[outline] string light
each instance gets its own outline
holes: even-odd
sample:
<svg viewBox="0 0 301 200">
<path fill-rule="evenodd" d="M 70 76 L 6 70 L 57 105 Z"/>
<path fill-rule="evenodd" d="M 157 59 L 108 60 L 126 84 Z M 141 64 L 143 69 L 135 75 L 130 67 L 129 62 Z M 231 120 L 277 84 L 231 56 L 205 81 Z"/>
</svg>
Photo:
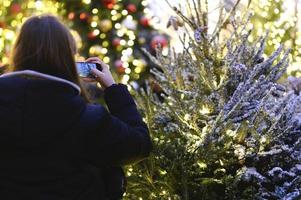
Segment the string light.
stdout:
<svg viewBox="0 0 301 200">
<path fill-rule="evenodd" d="M 83 0 L 82 2 L 85 4 L 90 4 L 91 2 L 91 0 Z"/>
<path fill-rule="evenodd" d="M 120 9 L 120 5 L 116 4 L 113 6 L 114 11 L 115 10 L 119 10 Z"/>
<path fill-rule="evenodd" d="M 127 55 L 129 55 L 133 54 L 133 49 L 131 48 L 127 48 L 126 51 Z"/>
<path fill-rule="evenodd" d="M 199 110 L 200 114 L 202 114 L 202 115 L 210 113 L 210 112 L 209 108 L 203 105 L 202 107 L 203 108 Z"/>
<path fill-rule="evenodd" d="M 122 37 L 124 34 L 123 30 L 118 30 L 117 32 L 117 36 Z"/>
<path fill-rule="evenodd" d="M 110 58 L 106 56 L 103 58 L 103 60 L 105 63 L 109 63 L 110 62 Z"/>
<path fill-rule="evenodd" d="M 185 114 L 184 116 L 184 120 L 187 121 L 189 120 L 191 116 L 189 115 L 191 114 Z"/>
<path fill-rule="evenodd" d="M 126 68 L 125 71 L 126 74 L 130 74 L 131 73 L 131 69 L 130 68 Z"/>
<path fill-rule="evenodd" d="M 97 14 L 99 12 L 97 8 L 93 8 L 92 11 L 93 14 Z"/>
<path fill-rule="evenodd" d="M 12 40 L 13 39 L 15 35 L 13 31 L 7 30 L 5 34 L 5 38 L 9 40 Z"/>
<path fill-rule="evenodd" d="M 136 59 L 135 60 L 134 58 L 133 63 L 134 66 L 138 66 L 139 61 Z"/>
<path fill-rule="evenodd" d="M 133 34 L 134 35 L 129 35 L 129 39 L 131 40 L 135 40 L 136 38 L 137 37 Z"/>
<path fill-rule="evenodd" d="M 102 48 L 101 51 L 102 54 L 107 54 L 108 50 L 107 48 Z"/>
<path fill-rule="evenodd" d="M 162 55 L 165 56 L 169 55 L 168 54 L 168 50 L 169 49 L 165 48 L 162 50 Z"/>
<path fill-rule="evenodd" d="M 102 44 L 103 47 L 108 47 L 109 46 L 109 42 L 107 41 L 103 41 Z"/>
<path fill-rule="evenodd" d="M 93 15 L 92 20 L 96 22 L 99 21 L 99 17 L 97 15 L 95 16 L 94 17 Z"/>
<path fill-rule="evenodd" d="M 122 15 L 127 15 L 128 13 L 128 11 L 126 10 L 122 10 Z"/>
<path fill-rule="evenodd" d="M 93 21 L 92 23 L 91 21 L 91 27 L 96 27 L 97 26 L 97 22 Z"/>
<path fill-rule="evenodd" d="M 4 8 L 5 7 L 9 7 L 11 3 L 12 2 L 8 0 L 4 0 L 3 3 Z"/>
<path fill-rule="evenodd" d="M 136 67 L 134 71 L 136 71 L 134 72 L 138 74 L 141 73 L 142 70 L 141 67 L 137 66 L 139 67 Z"/>
<path fill-rule="evenodd" d="M 117 11 L 116 10 L 112 10 L 111 13 L 111 15 L 116 15 L 117 13 Z"/>
<path fill-rule="evenodd" d="M 128 43 L 129 46 L 133 46 L 134 45 L 134 41 L 133 40 L 129 40 Z"/>
<path fill-rule="evenodd" d="M 100 36 L 101 40 L 102 39 L 106 38 L 106 34 L 105 33 L 101 33 Z"/>
<path fill-rule="evenodd" d="M 43 9 L 44 5 L 42 1 L 36 1 L 35 4 L 36 9 L 40 10 Z"/>
<path fill-rule="evenodd" d="M 128 57 L 123 55 L 122 57 L 121 55 L 121 61 L 126 62 L 128 59 Z"/>
<path fill-rule="evenodd" d="M 124 68 L 128 68 L 129 67 L 129 63 L 128 62 L 124 62 L 123 65 Z"/>
<path fill-rule="evenodd" d="M 121 28 L 121 24 L 119 23 L 117 23 L 113 26 L 117 29 L 120 29 Z"/>
<path fill-rule="evenodd" d="M 122 80 L 121 81 L 123 84 L 127 84 L 130 78 L 131 77 L 127 74 L 126 74 L 122 76 Z"/>
<path fill-rule="evenodd" d="M 126 42 L 123 38 L 120 42 L 121 45 L 125 45 L 126 43 Z"/>
<path fill-rule="evenodd" d="M 144 6 L 147 6 L 148 2 L 145 0 L 144 0 L 140 3 Z"/>
<path fill-rule="evenodd" d="M 133 16 L 129 15 L 126 17 L 128 20 L 133 20 Z"/>
<path fill-rule="evenodd" d="M 95 29 L 93 32 L 94 35 L 97 35 L 101 32 L 97 29 Z"/>
<path fill-rule="evenodd" d="M 31 9 L 35 8 L 35 3 L 33 1 L 29 1 L 31 2 L 28 2 L 27 8 Z"/>
</svg>

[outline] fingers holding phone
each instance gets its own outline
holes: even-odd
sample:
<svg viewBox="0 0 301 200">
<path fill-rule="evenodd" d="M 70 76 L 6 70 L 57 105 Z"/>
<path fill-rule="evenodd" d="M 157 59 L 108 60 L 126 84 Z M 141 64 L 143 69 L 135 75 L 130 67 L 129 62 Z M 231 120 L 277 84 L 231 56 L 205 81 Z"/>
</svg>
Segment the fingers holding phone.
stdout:
<svg viewBox="0 0 301 200">
<path fill-rule="evenodd" d="M 110 86 L 115 83 L 115 82 L 109 69 L 109 66 L 102 61 L 97 57 L 91 57 L 86 60 L 86 63 L 93 63 L 98 64 L 98 67 L 91 67 L 89 73 L 95 76 L 95 80 L 99 82 L 103 88 L 106 88 Z M 92 80 L 89 78 L 90 79 L 85 79 L 88 81 Z"/>
</svg>

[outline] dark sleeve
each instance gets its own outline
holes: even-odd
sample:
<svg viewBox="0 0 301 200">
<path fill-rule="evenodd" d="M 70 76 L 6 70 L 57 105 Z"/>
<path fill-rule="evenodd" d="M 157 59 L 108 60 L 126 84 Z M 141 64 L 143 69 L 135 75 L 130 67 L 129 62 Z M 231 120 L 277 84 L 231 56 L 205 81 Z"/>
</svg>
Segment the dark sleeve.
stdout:
<svg viewBox="0 0 301 200">
<path fill-rule="evenodd" d="M 102 151 L 105 152 L 104 157 L 106 163 L 111 164 L 121 165 L 125 164 L 129 164 L 140 161 L 148 156 L 151 150 L 152 145 L 147 126 L 143 121 L 138 111 L 135 103 L 133 99 L 127 89 L 126 85 L 119 84 L 106 88 L 104 97 L 110 113 L 104 109 L 106 113 L 103 118 L 102 128 L 102 132 L 103 137 L 102 142 Z"/>
</svg>

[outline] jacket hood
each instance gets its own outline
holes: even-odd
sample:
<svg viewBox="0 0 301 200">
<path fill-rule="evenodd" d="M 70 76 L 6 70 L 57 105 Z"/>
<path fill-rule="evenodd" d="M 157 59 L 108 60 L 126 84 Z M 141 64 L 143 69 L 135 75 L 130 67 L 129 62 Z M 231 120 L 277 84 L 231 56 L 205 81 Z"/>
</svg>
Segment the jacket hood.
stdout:
<svg viewBox="0 0 301 200">
<path fill-rule="evenodd" d="M 79 86 L 67 80 L 30 70 L 24 70 L 5 74 L 0 77 L 0 118 L 1 132 L 0 139 L 2 142 L 15 140 L 17 145 L 27 147 L 41 145 L 43 145 L 71 133 L 70 132 L 71 128 L 80 118 L 81 114 L 85 108 L 85 103 L 80 95 L 80 90 Z"/>
</svg>

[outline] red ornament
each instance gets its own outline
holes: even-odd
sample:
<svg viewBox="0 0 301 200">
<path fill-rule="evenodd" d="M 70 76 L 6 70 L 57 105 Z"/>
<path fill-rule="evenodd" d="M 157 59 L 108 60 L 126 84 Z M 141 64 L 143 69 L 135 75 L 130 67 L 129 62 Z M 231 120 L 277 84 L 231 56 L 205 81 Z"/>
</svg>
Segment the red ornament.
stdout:
<svg viewBox="0 0 301 200">
<path fill-rule="evenodd" d="M 102 0 L 102 3 L 105 7 L 109 9 L 113 9 L 114 5 L 116 4 L 116 0 Z"/>
<path fill-rule="evenodd" d="M 68 15 L 68 19 L 71 20 L 73 20 L 75 17 L 75 13 L 74 12 L 70 12 Z"/>
<path fill-rule="evenodd" d="M 84 13 L 81 13 L 79 17 L 81 19 L 79 20 L 85 21 L 89 21 L 90 17 L 91 16 L 87 13 L 83 12 Z"/>
<path fill-rule="evenodd" d="M 96 37 L 97 35 L 92 31 L 87 34 L 88 39 L 92 40 L 96 39 Z"/>
<path fill-rule="evenodd" d="M 162 47 L 166 47 L 168 45 L 168 41 L 167 41 L 166 37 L 165 37 L 161 35 L 156 35 L 158 36 L 153 37 L 151 41 L 151 46 L 153 49 L 157 49 L 155 48 L 159 45 Z"/>
<path fill-rule="evenodd" d="M 120 44 L 121 39 L 119 38 L 114 38 L 112 42 L 112 44 L 114 47 L 118 47 Z"/>
<path fill-rule="evenodd" d="M 123 67 L 123 62 L 120 60 L 116 60 L 114 63 L 115 66 L 117 71 L 119 74 L 123 74 L 124 73 L 126 68 Z"/>
<path fill-rule="evenodd" d="M 141 25 L 145 26 L 149 26 L 150 22 L 150 21 L 147 17 L 143 16 L 142 16 L 139 21 Z"/>
<path fill-rule="evenodd" d="M 13 3 L 10 7 L 10 10 L 12 14 L 19 14 L 17 13 L 21 12 L 21 5 L 17 3 Z"/>
<path fill-rule="evenodd" d="M 137 10 L 137 8 L 135 4 L 129 3 L 131 4 L 128 4 L 126 8 L 129 13 L 135 13 Z"/>
</svg>

